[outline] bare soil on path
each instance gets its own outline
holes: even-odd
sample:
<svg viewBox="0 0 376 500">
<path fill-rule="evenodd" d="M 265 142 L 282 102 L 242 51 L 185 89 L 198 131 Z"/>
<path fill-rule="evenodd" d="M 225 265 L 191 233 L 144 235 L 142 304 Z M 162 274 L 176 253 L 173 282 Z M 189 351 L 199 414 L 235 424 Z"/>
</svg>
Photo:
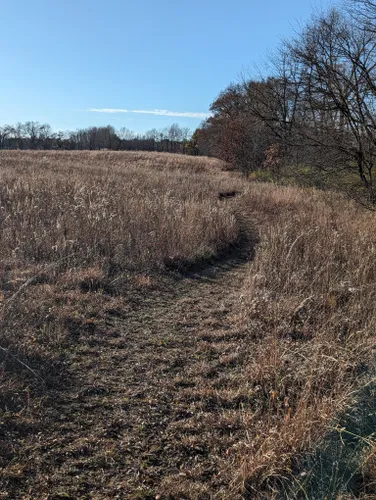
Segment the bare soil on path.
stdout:
<svg viewBox="0 0 376 500">
<path fill-rule="evenodd" d="M 77 333 L 77 342 L 66 362 L 66 384 L 64 390 L 50 391 L 41 409 L 39 424 L 15 424 L 10 454 L 17 458 L 17 470 L 10 471 L 3 484 L 3 498 L 26 499 L 149 499 L 240 498 L 239 488 L 234 482 L 240 466 L 236 445 L 246 439 L 247 429 L 241 413 L 247 406 L 247 390 L 241 386 L 243 364 L 250 347 L 246 332 L 238 326 L 237 316 L 241 298 L 241 287 L 252 258 L 255 241 L 248 218 L 242 215 L 244 238 L 240 246 L 224 259 L 175 279 L 160 287 L 146 287 L 129 299 L 129 306 L 123 310 L 113 310 L 106 320 L 106 328 Z"/>
</svg>

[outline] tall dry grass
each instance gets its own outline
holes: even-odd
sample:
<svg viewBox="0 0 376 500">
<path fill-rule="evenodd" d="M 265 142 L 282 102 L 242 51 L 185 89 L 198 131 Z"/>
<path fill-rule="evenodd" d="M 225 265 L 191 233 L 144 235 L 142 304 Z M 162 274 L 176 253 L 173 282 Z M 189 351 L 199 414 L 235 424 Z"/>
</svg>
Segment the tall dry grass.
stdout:
<svg viewBox="0 0 376 500">
<path fill-rule="evenodd" d="M 65 262 L 66 267 L 99 266 L 109 272 L 116 270 L 162 269 L 170 260 L 193 261 L 200 258 L 212 257 L 236 240 L 238 228 L 233 214 L 217 199 L 218 191 L 233 187 L 236 181 L 220 170 L 220 162 L 171 155 L 119 153 L 19 152 L 13 151 L 0 154 L 1 260 L 23 268 L 31 264 Z"/>
<path fill-rule="evenodd" d="M 242 321 L 249 334 L 249 341 L 256 343 L 245 368 L 246 381 L 257 402 L 253 414 L 247 413 L 250 440 L 244 445 L 243 477 L 250 498 L 339 498 L 350 482 L 349 474 L 358 474 L 362 466 L 363 452 L 349 465 L 344 458 L 334 477 L 334 469 L 323 465 L 324 449 L 329 449 L 324 437 L 330 436 L 329 448 L 334 446 L 334 435 L 342 442 L 338 429 L 349 425 L 349 415 L 366 402 L 361 388 L 373 383 L 375 346 L 376 310 L 376 249 L 375 216 L 338 195 L 316 191 L 256 184 L 251 187 L 248 200 L 250 210 L 259 221 L 261 243 L 243 289 Z M 338 445 L 331 459 L 340 464 L 344 447 Z M 363 481 L 358 484 L 357 494 L 368 490 Z M 362 427 L 359 421 L 351 431 Z M 368 454 L 373 447 L 366 446 Z"/>
<path fill-rule="evenodd" d="M 348 498 L 371 498 L 376 492 L 376 449 L 370 429 L 374 424 L 374 369 L 376 312 L 376 249 L 375 216 L 338 194 L 266 184 L 250 184 L 223 170 L 223 165 L 215 160 L 160 154 L 101 152 L 11 152 L 0 153 L 0 401 L 3 420 L 9 414 L 16 415 L 35 402 L 39 386 L 55 382 L 58 375 L 64 379 L 64 351 L 77 331 L 90 331 L 114 304 L 116 292 L 133 282 L 149 286 L 150 276 L 162 276 L 167 269 L 217 255 L 238 239 L 238 225 L 230 204 L 218 200 L 219 191 L 245 191 L 240 208 L 258 228 L 260 243 L 239 294 L 240 312 L 235 326 L 249 335 L 235 385 L 245 394 L 243 407 L 232 412 L 247 430 L 247 438 L 231 451 L 243 464 L 240 478 L 249 498 Z M 355 444 L 345 436 L 357 436 Z"/>
<path fill-rule="evenodd" d="M 76 332 L 93 326 L 93 317 L 99 317 L 112 307 L 116 294 L 126 287 L 142 281 L 148 282 L 150 273 L 162 274 L 168 269 L 216 256 L 238 239 L 238 224 L 228 205 L 217 199 L 220 191 L 239 189 L 240 180 L 224 170 L 222 162 L 215 160 L 154 153 L 2 151 L 0 157 L 0 401 L 2 411 L 20 411 L 27 403 L 29 396 L 24 387 L 38 387 L 52 375 L 52 385 L 63 366 L 56 367 L 64 348 L 69 345 Z M 98 289 L 107 293 L 95 294 Z"/>
</svg>

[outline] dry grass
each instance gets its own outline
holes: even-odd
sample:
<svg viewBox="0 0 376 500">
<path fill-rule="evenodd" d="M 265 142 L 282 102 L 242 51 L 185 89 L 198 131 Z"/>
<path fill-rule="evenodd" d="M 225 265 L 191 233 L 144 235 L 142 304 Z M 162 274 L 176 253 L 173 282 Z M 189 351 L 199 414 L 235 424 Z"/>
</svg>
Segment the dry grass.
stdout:
<svg viewBox="0 0 376 500">
<path fill-rule="evenodd" d="M 219 191 L 237 187 L 237 181 L 220 170 L 221 164 L 214 160 L 192 159 L 175 155 L 165 156 L 156 154 L 92 153 L 88 152 L 64 153 L 17 152 L 13 151 L 0 154 L 1 242 L 1 257 L 5 267 L 9 261 L 13 270 L 16 265 L 23 270 L 31 264 L 61 263 L 67 269 L 98 266 L 107 273 L 129 270 L 163 269 L 169 261 L 191 261 L 214 256 L 237 239 L 237 225 L 234 217 L 217 198 Z"/>
<path fill-rule="evenodd" d="M 237 240 L 239 228 L 234 215 L 226 204 L 218 199 L 218 192 L 239 189 L 240 180 L 226 172 L 220 161 L 164 154 L 100 152 L 53 152 L 1 151 L 0 156 L 0 388 L 1 414 L 4 422 L 37 401 L 39 395 L 42 399 L 45 386 L 56 387 L 64 378 L 64 354 L 80 331 L 89 332 L 103 324 L 108 310 L 121 308 L 124 300 L 120 294 L 131 296 L 134 290 L 151 288 L 169 268 L 173 270 L 218 256 Z"/>
<path fill-rule="evenodd" d="M 23 346 L 36 337 L 35 330 L 42 330 L 37 339 L 46 338 L 45 345 L 59 343 L 64 337 L 63 328 L 57 318 L 66 306 L 68 318 L 75 301 L 66 297 L 66 291 L 91 292 L 101 290 L 114 295 L 131 286 L 150 281 L 150 273 L 162 273 L 168 269 L 176 269 L 218 256 L 237 240 L 239 228 L 234 215 L 218 198 L 218 192 L 236 189 L 240 181 L 222 170 L 223 166 L 219 161 L 198 159 L 175 155 L 103 152 L 4 152 L 0 153 L 0 258 L 0 304 L 2 312 L 1 345 L 6 348 L 17 336 L 24 339 L 18 343 Z M 59 306 L 50 305 L 52 295 Z"/>
<path fill-rule="evenodd" d="M 248 184 L 215 160 L 160 154 L 101 152 L 11 152 L 0 153 L 1 264 L 0 269 L 0 437 L 2 444 L 0 471 L 11 498 L 49 498 L 48 493 L 76 498 L 165 498 L 278 498 L 376 498 L 376 447 L 370 435 L 374 426 L 374 392 L 376 244 L 375 216 L 337 194 L 264 184 Z M 239 238 L 239 223 L 257 227 L 260 241 L 252 264 L 241 257 L 198 279 L 176 279 L 177 270 L 222 254 Z M 218 200 L 218 192 L 243 191 L 236 200 Z M 43 439 L 27 431 L 38 427 L 38 418 L 43 424 Z M 25 449 L 36 464 L 28 462 Z M 61 411 L 69 421 L 60 420 Z"/>
<path fill-rule="evenodd" d="M 339 195 L 292 188 L 280 188 L 269 185 L 252 185 L 249 196 L 250 207 L 258 218 L 262 241 L 244 287 L 242 322 L 246 323 L 250 338 L 257 345 L 247 364 L 247 378 L 253 389 L 264 396 L 263 407 L 259 405 L 250 422 L 250 436 L 243 452 L 245 457 L 243 473 L 250 496 L 265 491 L 266 498 L 282 495 L 284 478 L 295 473 L 304 473 L 296 478 L 296 489 L 301 489 L 299 498 L 307 494 L 307 498 L 336 498 L 346 478 L 339 477 L 331 496 L 325 491 L 310 492 L 309 470 L 302 469 L 307 452 L 316 449 L 319 442 L 338 421 L 343 424 L 344 414 L 363 402 L 357 402 L 359 387 L 369 382 L 374 361 L 376 316 L 375 308 L 376 254 L 375 216 L 352 204 Z M 313 473 L 322 475 L 320 468 Z"/>
</svg>

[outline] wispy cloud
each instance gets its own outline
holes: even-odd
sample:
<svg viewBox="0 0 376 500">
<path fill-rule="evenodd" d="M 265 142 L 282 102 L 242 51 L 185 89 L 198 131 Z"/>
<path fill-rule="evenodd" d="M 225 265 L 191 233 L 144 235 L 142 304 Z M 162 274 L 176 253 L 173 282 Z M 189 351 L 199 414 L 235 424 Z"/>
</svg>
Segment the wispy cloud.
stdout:
<svg viewBox="0 0 376 500">
<path fill-rule="evenodd" d="M 206 118 L 210 116 L 210 113 L 198 112 L 183 112 L 175 111 L 161 110 L 155 109 L 157 110 L 132 110 L 132 113 L 149 114 L 157 115 L 162 116 L 184 117 L 191 118 Z"/>
<path fill-rule="evenodd" d="M 96 108 L 90 108 L 85 110 L 88 112 L 105 113 L 128 113 L 131 111 L 124 109 L 118 109 L 104 108 L 100 109 Z"/>
<path fill-rule="evenodd" d="M 159 109 L 149 110 L 132 110 L 113 108 L 89 108 L 85 111 L 91 112 L 102 113 L 125 113 L 148 114 L 162 116 L 178 117 L 195 118 L 203 119 L 208 118 L 212 114 L 203 112 L 186 112 L 163 110 Z"/>
</svg>

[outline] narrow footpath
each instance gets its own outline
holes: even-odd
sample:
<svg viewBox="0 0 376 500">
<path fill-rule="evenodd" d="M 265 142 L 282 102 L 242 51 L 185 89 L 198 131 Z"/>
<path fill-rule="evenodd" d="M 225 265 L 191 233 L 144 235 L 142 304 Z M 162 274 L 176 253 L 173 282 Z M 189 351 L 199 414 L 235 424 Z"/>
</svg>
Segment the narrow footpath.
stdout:
<svg viewBox="0 0 376 500">
<path fill-rule="evenodd" d="M 249 347 L 246 332 L 241 329 L 238 316 L 243 282 L 252 259 L 254 243 L 247 221 L 243 220 L 246 234 L 243 243 L 226 258 L 177 280 L 166 293 L 154 294 L 125 311 L 115 311 L 107 320 L 108 334 L 93 332 L 72 357 L 68 369 L 74 381 L 65 392 L 59 392 L 43 413 L 42 432 L 26 440 L 23 451 L 28 464 L 27 480 L 14 487 L 7 498 L 42 499 L 178 499 L 241 498 L 235 477 L 240 468 L 237 445 L 245 439 L 247 430 L 242 414 L 247 405 L 247 391 L 243 384 L 243 367 Z"/>
</svg>

